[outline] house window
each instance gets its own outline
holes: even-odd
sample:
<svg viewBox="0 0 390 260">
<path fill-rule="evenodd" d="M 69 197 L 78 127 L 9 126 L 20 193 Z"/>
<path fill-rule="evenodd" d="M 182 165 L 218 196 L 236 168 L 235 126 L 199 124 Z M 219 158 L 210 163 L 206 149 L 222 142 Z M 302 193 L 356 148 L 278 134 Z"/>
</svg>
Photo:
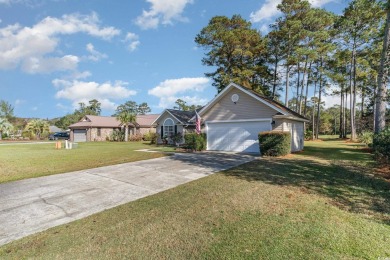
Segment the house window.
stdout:
<svg viewBox="0 0 390 260">
<path fill-rule="evenodd" d="M 101 134 L 101 128 L 97 128 L 97 136 L 99 136 L 100 138 Z"/>
<path fill-rule="evenodd" d="M 165 120 L 163 126 L 163 136 L 165 136 L 169 137 L 173 135 L 174 133 L 174 121 L 170 118 L 169 118 Z"/>
</svg>

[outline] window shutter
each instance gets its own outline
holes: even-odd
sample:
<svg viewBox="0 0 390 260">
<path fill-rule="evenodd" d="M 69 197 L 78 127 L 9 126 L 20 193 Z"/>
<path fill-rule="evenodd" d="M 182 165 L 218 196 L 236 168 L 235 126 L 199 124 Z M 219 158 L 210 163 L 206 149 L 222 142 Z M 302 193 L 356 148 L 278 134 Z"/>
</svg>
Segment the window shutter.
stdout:
<svg viewBox="0 0 390 260">
<path fill-rule="evenodd" d="M 174 130 L 176 136 L 177 133 L 177 126 L 176 124 Z"/>
<path fill-rule="evenodd" d="M 161 126 L 161 134 L 160 132 L 161 136 L 161 139 L 163 139 L 164 135 L 163 130 L 163 126 Z"/>
</svg>

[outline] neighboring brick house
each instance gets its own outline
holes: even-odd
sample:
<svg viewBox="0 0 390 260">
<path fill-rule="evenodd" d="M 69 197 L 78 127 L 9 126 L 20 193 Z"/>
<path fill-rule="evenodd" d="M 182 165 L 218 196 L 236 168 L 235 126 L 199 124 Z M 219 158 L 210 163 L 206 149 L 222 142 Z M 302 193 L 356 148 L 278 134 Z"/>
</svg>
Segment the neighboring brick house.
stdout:
<svg viewBox="0 0 390 260">
<path fill-rule="evenodd" d="M 100 116 L 86 115 L 78 122 L 69 126 L 70 130 L 70 137 L 71 141 L 75 142 L 98 141 L 105 141 L 109 139 L 114 130 L 118 129 L 119 130 L 125 128 L 122 124 L 118 119 L 114 117 Z M 138 115 L 135 124 L 129 124 L 129 135 L 144 134 L 150 131 L 155 133 L 155 129 L 152 125 L 152 122 L 159 116 L 151 114 L 149 115 Z"/>
</svg>

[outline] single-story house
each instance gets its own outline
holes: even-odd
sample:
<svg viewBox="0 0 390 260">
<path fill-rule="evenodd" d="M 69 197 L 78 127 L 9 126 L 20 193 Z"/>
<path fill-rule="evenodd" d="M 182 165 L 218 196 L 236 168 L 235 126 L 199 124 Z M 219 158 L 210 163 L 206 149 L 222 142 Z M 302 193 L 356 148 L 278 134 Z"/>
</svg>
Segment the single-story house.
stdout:
<svg viewBox="0 0 390 260">
<path fill-rule="evenodd" d="M 173 143 L 169 138 L 170 137 L 175 134 L 180 133 L 184 136 L 186 133 L 195 131 L 195 123 L 192 119 L 195 115 L 195 111 L 186 111 L 171 109 L 165 109 L 155 120 L 152 124 L 156 126 L 156 133 L 158 134 L 157 139 L 157 143 L 161 144 L 165 141 L 163 140 L 168 138 L 168 143 Z M 184 142 L 184 140 L 181 141 Z"/>
<path fill-rule="evenodd" d="M 202 132 L 206 133 L 207 137 L 207 150 L 222 151 L 244 152 L 249 153 L 260 153 L 258 141 L 258 133 L 264 131 L 285 131 L 290 132 L 292 136 L 291 147 L 292 152 L 303 150 L 304 142 L 304 124 L 309 121 L 308 119 L 277 102 L 248 89 L 234 83 L 230 84 L 198 112 L 202 123 Z M 162 136 L 169 134 L 177 130 L 185 132 L 187 128 L 194 129 L 195 115 L 194 111 L 191 119 L 182 120 L 175 115 L 175 111 L 166 109 L 154 122 L 157 126 L 156 131 Z"/>
<path fill-rule="evenodd" d="M 70 130 L 70 137 L 71 141 L 75 142 L 98 141 L 106 141 L 111 135 L 114 130 L 119 130 L 124 128 L 124 126 L 116 117 L 98 116 L 90 115 L 86 115 L 78 122 L 69 126 Z M 152 123 L 158 116 L 157 114 L 150 114 L 148 115 L 137 115 L 136 122 L 135 124 L 130 124 L 128 130 L 130 135 L 140 134 L 142 135 L 150 131 L 155 133 L 155 129 Z"/>
</svg>

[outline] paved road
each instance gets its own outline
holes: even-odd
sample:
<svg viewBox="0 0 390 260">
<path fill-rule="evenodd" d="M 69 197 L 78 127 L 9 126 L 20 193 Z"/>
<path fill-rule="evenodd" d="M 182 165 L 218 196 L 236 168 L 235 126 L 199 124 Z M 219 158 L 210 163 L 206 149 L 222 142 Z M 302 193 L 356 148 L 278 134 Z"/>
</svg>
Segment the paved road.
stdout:
<svg viewBox="0 0 390 260">
<path fill-rule="evenodd" d="M 42 231 L 55 226 L 73 221 L 116 206 L 148 196 L 209 175 L 256 159 L 256 157 L 248 155 L 209 153 L 198 153 L 196 154 L 177 154 L 173 156 L 129 163 L 49 176 L 0 184 L 0 245 L 2 245 L 31 234 Z"/>
</svg>

